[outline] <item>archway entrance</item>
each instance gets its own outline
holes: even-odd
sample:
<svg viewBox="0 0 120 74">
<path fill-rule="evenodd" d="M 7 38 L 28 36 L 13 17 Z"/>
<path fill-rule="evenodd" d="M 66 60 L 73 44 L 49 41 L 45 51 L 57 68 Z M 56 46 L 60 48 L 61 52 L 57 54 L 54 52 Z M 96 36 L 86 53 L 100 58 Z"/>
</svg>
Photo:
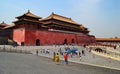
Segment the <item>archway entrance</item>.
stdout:
<svg viewBox="0 0 120 74">
<path fill-rule="evenodd" d="M 64 40 L 63 44 L 67 44 L 67 39 L 64 39 Z"/>
<path fill-rule="evenodd" d="M 75 43 L 74 39 L 72 39 L 71 42 L 73 45 Z"/>
<path fill-rule="evenodd" d="M 21 42 L 21 46 L 24 46 L 24 42 Z"/>
<path fill-rule="evenodd" d="M 38 39 L 36 39 L 36 46 L 39 46 L 40 44 L 40 40 Z"/>
</svg>

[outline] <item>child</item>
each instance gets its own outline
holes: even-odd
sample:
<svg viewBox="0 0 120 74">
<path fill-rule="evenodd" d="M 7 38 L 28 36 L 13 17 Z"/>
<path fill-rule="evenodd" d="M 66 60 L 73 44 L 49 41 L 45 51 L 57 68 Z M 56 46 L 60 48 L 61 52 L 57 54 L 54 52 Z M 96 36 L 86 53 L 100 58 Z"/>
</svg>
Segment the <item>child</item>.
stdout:
<svg viewBox="0 0 120 74">
<path fill-rule="evenodd" d="M 68 64 L 68 54 L 66 53 L 65 52 L 64 59 L 65 64 Z"/>
</svg>

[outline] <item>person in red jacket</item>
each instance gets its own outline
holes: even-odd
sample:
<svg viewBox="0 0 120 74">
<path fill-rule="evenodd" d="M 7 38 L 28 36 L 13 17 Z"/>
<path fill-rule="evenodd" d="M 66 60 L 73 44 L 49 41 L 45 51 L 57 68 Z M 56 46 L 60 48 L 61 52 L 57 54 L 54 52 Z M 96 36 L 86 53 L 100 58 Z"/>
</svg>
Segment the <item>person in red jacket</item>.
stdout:
<svg viewBox="0 0 120 74">
<path fill-rule="evenodd" d="M 64 60 L 65 64 L 68 64 L 68 54 L 66 52 L 64 55 Z"/>
</svg>

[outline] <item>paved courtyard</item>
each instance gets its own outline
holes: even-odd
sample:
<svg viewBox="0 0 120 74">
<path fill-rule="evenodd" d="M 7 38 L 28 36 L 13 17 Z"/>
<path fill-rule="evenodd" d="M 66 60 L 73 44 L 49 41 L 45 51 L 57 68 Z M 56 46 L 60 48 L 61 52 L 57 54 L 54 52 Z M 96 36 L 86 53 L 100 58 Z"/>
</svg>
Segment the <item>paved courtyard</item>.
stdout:
<svg viewBox="0 0 120 74">
<path fill-rule="evenodd" d="M 86 65 L 83 64 L 69 63 L 69 65 L 65 65 L 62 60 L 61 62 L 60 60 L 60 65 L 56 65 L 55 62 L 52 61 L 52 59 L 43 57 L 30 54 L 13 53 L 2 52 L 0 52 L 0 74 L 119 74 L 120 72 L 119 70 L 117 70 L 105 68 L 98 67 Z"/>
<path fill-rule="evenodd" d="M 88 51 L 90 50 L 84 49 L 85 48 L 78 46 L 74 46 L 77 48 L 79 48 L 77 49 L 81 52 L 83 50 L 85 51 L 85 55 L 86 56 L 82 55 L 81 54 L 82 58 L 81 62 L 78 55 L 74 55 L 72 59 L 69 55 L 69 61 L 78 63 L 92 65 L 102 67 L 110 68 L 120 70 L 120 61 L 114 60 L 110 58 L 102 57 L 94 54 L 90 52 Z M 53 56 L 53 52 L 54 52 L 58 53 L 56 52 L 60 53 L 57 51 L 61 48 L 64 52 L 64 47 L 62 46 L 58 47 L 60 46 L 55 47 L 53 46 L 54 47 L 49 46 L 45 47 L 44 46 L 38 49 L 39 53 L 39 56 L 42 56 L 52 58 Z M 50 53 L 49 54 L 41 53 L 41 49 L 42 51 L 44 49 L 50 49 Z M 34 54 L 36 54 L 36 50 L 32 49 L 34 50 L 30 51 Z M 60 59 L 63 60 L 63 56 L 61 55 L 60 54 Z M 72 48 L 74 47 L 70 46 L 68 47 Z"/>
</svg>

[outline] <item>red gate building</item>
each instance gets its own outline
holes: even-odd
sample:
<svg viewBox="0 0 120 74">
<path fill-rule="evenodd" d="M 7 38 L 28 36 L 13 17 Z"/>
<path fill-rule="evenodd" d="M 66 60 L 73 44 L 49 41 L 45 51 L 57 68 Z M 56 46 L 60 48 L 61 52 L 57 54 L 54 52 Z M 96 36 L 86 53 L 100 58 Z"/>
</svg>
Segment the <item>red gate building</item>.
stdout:
<svg viewBox="0 0 120 74">
<path fill-rule="evenodd" d="M 96 42 L 95 37 L 96 36 L 90 35 L 89 36 L 89 32 L 88 28 L 85 27 L 81 24 L 79 24 L 74 21 L 70 18 L 65 17 L 57 14 L 53 13 L 47 17 L 42 19 L 41 17 L 35 15 L 29 11 L 28 12 L 20 16 L 16 17 L 19 20 L 15 21 L 14 20 L 15 26 L 13 32 L 13 40 L 17 42 L 20 45 L 45 45 L 62 44 L 77 44 L 77 45 L 81 44 L 85 44 L 94 43 Z"/>
</svg>

